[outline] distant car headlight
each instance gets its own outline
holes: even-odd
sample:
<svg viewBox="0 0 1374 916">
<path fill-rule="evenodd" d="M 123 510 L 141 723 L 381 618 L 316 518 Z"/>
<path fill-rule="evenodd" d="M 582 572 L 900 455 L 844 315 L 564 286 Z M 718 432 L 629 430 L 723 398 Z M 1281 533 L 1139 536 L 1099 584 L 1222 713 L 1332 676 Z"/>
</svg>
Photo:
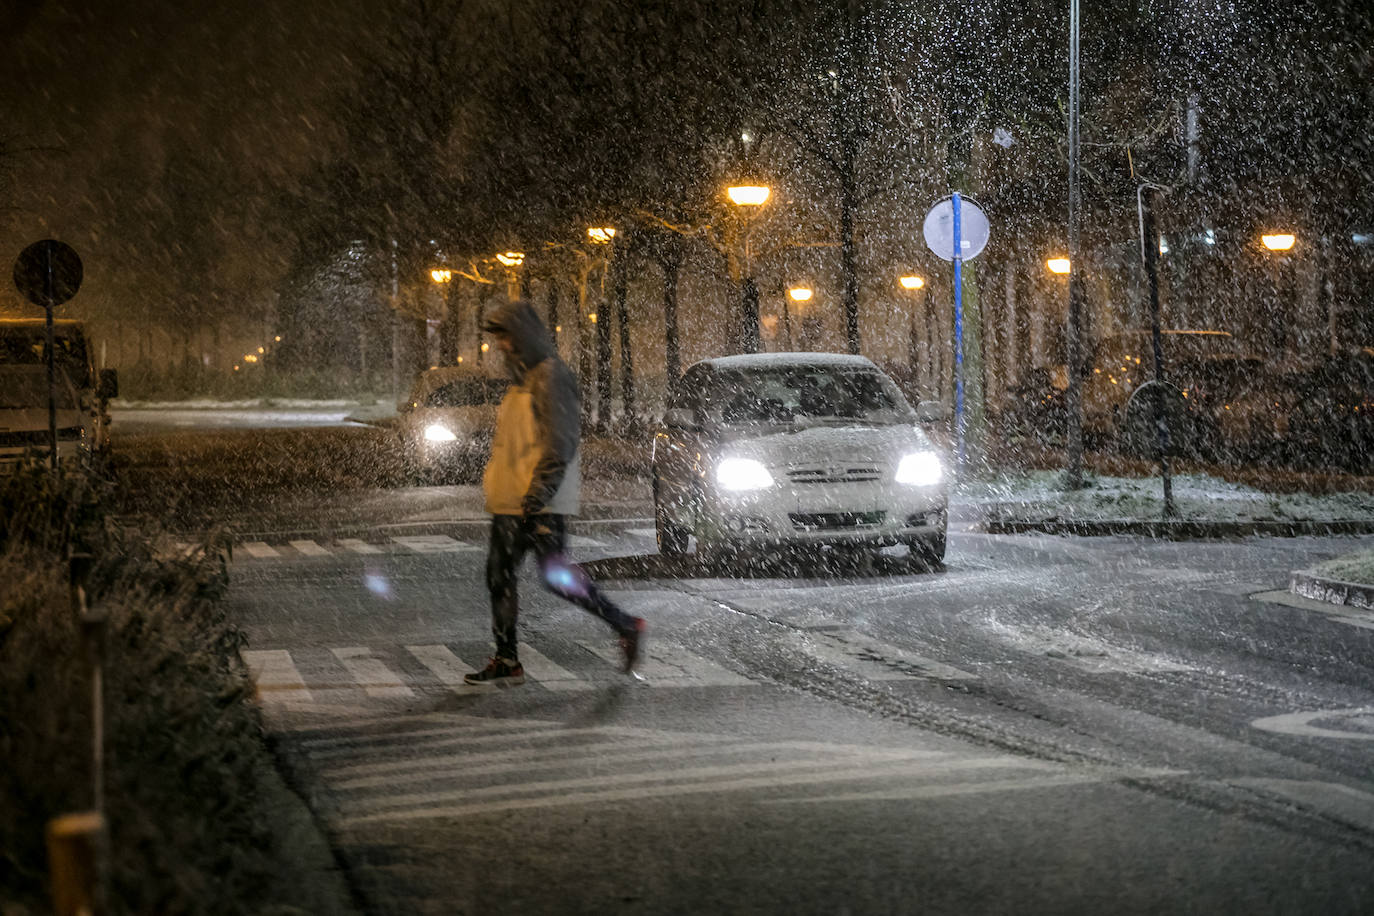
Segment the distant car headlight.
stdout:
<svg viewBox="0 0 1374 916">
<path fill-rule="evenodd" d="M 894 478 L 898 483 L 916 486 L 931 486 L 939 483 L 943 475 L 943 469 L 939 456 L 934 452 L 926 451 L 906 455 L 900 461 Z"/>
<path fill-rule="evenodd" d="M 441 424 L 436 423 L 428 425 L 425 429 L 423 434 L 426 441 L 433 442 L 448 442 L 455 441 L 457 437 L 451 430 Z"/>
<path fill-rule="evenodd" d="M 716 480 L 724 490 L 739 491 L 760 489 L 772 486 L 774 482 L 771 475 L 763 464 L 755 459 L 741 458 L 727 458 L 720 461 L 716 467 Z"/>
</svg>

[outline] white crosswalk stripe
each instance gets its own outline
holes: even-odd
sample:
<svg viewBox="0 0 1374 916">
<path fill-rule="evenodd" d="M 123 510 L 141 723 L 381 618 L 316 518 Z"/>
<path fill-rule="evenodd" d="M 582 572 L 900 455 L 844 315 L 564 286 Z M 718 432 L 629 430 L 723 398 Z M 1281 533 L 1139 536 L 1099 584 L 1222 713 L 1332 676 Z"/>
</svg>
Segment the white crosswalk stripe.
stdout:
<svg viewBox="0 0 1374 916">
<path fill-rule="evenodd" d="M 380 698 L 405 697 L 414 697 L 413 691 L 400 680 L 385 664 L 382 660 L 374 657 L 369 649 L 363 647 L 333 648 L 334 654 L 369 696 Z"/>
<path fill-rule="evenodd" d="M 477 670 L 459 658 L 445 645 L 413 645 L 405 647 L 413 656 L 430 670 L 441 683 L 453 689 L 467 689 L 469 685 L 464 684 L 463 678 L 465 674 Z"/>
<path fill-rule="evenodd" d="M 447 553 L 467 551 L 476 551 L 482 549 L 474 545 L 459 541 L 447 535 L 402 535 L 391 537 L 392 541 L 417 553 Z"/>
<path fill-rule="evenodd" d="M 561 692 L 586 691 L 594 689 L 594 685 L 563 668 L 532 647 L 524 644 L 519 650 L 521 662 L 527 674 L 549 690 Z"/>
<path fill-rule="evenodd" d="M 627 529 L 625 533 L 637 537 L 657 539 L 657 531 L 653 528 L 635 528 L 633 529 Z"/>
<path fill-rule="evenodd" d="M 292 540 L 288 542 L 294 549 L 303 555 L 310 556 L 330 556 L 331 552 L 313 540 Z"/>
<path fill-rule="evenodd" d="M 673 644 L 651 639 L 637 669 L 639 674 L 649 682 L 675 686 L 744 686 L 754 682 Z M 614 666 L 623 665 L 623 659 L 617 646 L 600 643 L 578 643 L 585 649 Z"/>
<path fill-rule="evenodd" d="M 313 698 L 293 660 L 288 650 L 243 650 L 242 656 L 249 669 L 260 699 L 265 703 L 311 703 Z"/>
<path fill-rule="evenodd" d="M 603 541 L 586 536 L 569 534 L 568 537 L 568 542 L 571 547 L 582 548 L 598 548 L 607 546 Z"/>
<path fill-rule="evenodd" d="M 250 541 L 242 544 L 242 549 L 255 558 L 261 559 L 268 558 L 280 557 L 281 555 L 277 550 L 265 542 L 259 541 Z"/>
<path fill-rule="evenodd" d="M 380 548 L 374 545 L 358 539 L 352 538 L 345 538 L 338 541 L 339 546 L 353 553 L 366 555 L 379 554 L 382 552 Z"/>
</svg>

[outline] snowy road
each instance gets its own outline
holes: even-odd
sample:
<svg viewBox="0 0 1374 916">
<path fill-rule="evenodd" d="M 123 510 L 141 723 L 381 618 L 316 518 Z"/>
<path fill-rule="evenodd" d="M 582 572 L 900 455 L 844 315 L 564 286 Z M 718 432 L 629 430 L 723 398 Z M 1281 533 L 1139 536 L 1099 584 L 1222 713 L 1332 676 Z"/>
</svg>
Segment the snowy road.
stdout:
<svg viewBox="0 0 1374 916">
<path fill-rule="evenodd" d="M 229 607 L 251 637 L 246 656 L 284 755 L 307 788 L 371 912 L 443 912 L 508 904 L 527 911 L 1074 912 L 1110 906 L 1114 911 L 1363 912 L 1374 903 L 1367 867 L 1374 832 L 1374 618 L 1342 618 L 1283 595 L 1288 569 L 1374 543 L 1371 538 L 1168 544 L 1120 538 L 999 537 L 956 531 L 944 571 L 804 578 L 765 566 L 735 578 L 689 564 L 659 565 L 642 519 L 580 524 L 574 548 L 615 597 L 654 625 L 645 684 L 629 685 L 613 671 L 610 636 L 583 614 L 525 584 L 525 687 L 486 695 L 458 683 L 489 652 L 480 524 L 440 534 L 259 542 L 235 555 Z"/>
</svg>

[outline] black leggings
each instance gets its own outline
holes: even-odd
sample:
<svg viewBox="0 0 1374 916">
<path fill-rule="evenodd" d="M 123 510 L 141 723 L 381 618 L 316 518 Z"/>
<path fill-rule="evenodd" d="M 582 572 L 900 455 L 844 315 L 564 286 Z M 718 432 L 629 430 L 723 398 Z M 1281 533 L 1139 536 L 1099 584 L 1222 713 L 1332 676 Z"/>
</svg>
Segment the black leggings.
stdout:
<svg viewBox="0 0 1374 916">
<path fill-rule="evenodd" d="M 493 515 L 486 573 L 492 608 L 492 629 L 498 657 L 513 662 L 518 660 L 517 639 L 518 598 L 517 587 L 518 571 L 527 551 L 533 551 L 538 563 L 541 581 L 548 590 L 603 619 L 622 636 L 634 630 L 635 619 L 602 595 L 585 571 L 566 558 L 566 520 L 564 515 L 543 514 L 531 517 L 508 515 Z"/>
</svg>

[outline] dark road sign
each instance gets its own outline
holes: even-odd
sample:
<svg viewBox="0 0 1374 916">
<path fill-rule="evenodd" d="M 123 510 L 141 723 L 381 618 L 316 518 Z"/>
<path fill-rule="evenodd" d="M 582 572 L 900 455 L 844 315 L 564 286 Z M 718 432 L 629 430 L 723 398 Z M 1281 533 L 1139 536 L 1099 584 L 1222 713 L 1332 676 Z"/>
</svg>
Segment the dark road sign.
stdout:
<svg viewBox="0 0 1374 916">
<path fill-rule="evenodd" d="M 30 244 L 19 256 L 15 263 L 13 274 L 14 283 L 20 292 L 36 306 L 51 308 L 70 300 L 79 289 L 83 276 L 83 267 L 80 257 L 72 247 L 60 241 L 48 239 Z"/>
</svg>

